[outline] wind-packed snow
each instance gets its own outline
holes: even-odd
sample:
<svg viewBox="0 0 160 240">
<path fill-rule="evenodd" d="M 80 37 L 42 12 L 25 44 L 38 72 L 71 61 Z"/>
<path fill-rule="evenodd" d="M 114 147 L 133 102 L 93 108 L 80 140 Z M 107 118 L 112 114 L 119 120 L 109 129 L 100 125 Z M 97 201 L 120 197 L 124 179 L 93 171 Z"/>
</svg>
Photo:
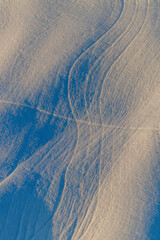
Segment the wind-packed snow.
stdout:
<svg viewBox="0 0 160 240">
<path fill-rule="evenodd" d="M 0 240 L 159 240 L 160 232 L 157 227 L 160 222 L 160 111 L 160 0 L 28 0 L 1 0 L 0 5 Z"/>
</svg>

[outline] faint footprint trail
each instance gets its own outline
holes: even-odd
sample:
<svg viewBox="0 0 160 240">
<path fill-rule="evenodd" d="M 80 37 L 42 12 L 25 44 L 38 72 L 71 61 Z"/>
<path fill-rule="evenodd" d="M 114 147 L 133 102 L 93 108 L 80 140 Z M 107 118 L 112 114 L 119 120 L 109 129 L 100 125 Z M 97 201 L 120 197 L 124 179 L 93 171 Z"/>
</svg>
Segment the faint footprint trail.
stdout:
<svg viewBox="0 0 160 240">
<path fill-rule="evenodd" d="M 29 108 L 33 110 L 38 111 L 44 114 L 52 116 L 56 118 L 58 118 L 70 121 L 75 122 L 78 124 L 82 123 L 83 124 L 96 126 L 103 127 L 103 126 L 107 128 L 120 129 L 125 129 L 123 128 L 134 130 L 138 130 L 155 131 L 159 131 L 159 128 L 151 128 L 139 127 L 125 126 L 121 126 L 103 123 L 101 124 L 97 122 L 93 122 L 82 120 L 80 119 L 76 120 L 73 118 L 68 117 L 61 115 L 53 113 L 50 112 L 39 108 L 32 107 L 32 106 L 21 103 L 11 102 L 13 101 L 0 100 L 0 103 L 5 104 L 14 105 L 20 107 Z"/>
</svg>

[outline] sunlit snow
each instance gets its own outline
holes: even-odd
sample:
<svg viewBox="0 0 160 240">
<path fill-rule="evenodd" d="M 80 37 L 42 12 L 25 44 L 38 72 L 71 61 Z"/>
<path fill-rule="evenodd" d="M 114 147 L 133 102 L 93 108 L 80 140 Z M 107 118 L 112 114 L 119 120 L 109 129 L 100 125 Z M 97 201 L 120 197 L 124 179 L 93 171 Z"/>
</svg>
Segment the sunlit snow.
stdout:
<svg viewBox="0 0 160 240">
<path fill-rule="evenodd" d="M 0 7 L 0 240 L 160 240 L 160 103 L 160 0 L 20 0 L 0 0 Z"/>
</svg>

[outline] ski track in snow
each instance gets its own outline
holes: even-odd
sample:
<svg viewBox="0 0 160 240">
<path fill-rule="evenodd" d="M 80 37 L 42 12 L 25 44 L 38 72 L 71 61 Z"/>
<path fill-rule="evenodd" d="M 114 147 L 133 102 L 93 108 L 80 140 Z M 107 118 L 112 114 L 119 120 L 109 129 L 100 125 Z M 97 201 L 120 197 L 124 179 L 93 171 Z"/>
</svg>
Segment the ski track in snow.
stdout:
<svg viewBox="0 0 160 240">
<path fill-rule="evenodd" d="M 20 1 L 1 0 L 0 7 L 0 116 L 1 121 L 0 134 L 0 240 L 134 240 L 147 240 L 151 239 L 149 232 L 159 199 L 158 185 L 160 181 L 159 146 L 160 121 L 160 0 L 80 0 L 56 1 L 26 0 Z"/>
</svg>

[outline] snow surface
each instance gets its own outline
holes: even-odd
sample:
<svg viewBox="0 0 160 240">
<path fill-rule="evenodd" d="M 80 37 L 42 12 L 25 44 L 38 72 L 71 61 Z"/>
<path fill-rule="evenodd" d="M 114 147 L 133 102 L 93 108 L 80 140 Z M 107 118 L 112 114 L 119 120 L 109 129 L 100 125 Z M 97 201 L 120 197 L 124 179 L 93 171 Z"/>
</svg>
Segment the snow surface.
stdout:
<svg viewBox="0 0 160 240">
<path fill-rule="evenodd" d="M 158 240 L 160 235 L 160 92 L 160 0 L 21 0 L 0 0 L 0 162 L 0 240 L 133 240 Z"/>
</svg>

